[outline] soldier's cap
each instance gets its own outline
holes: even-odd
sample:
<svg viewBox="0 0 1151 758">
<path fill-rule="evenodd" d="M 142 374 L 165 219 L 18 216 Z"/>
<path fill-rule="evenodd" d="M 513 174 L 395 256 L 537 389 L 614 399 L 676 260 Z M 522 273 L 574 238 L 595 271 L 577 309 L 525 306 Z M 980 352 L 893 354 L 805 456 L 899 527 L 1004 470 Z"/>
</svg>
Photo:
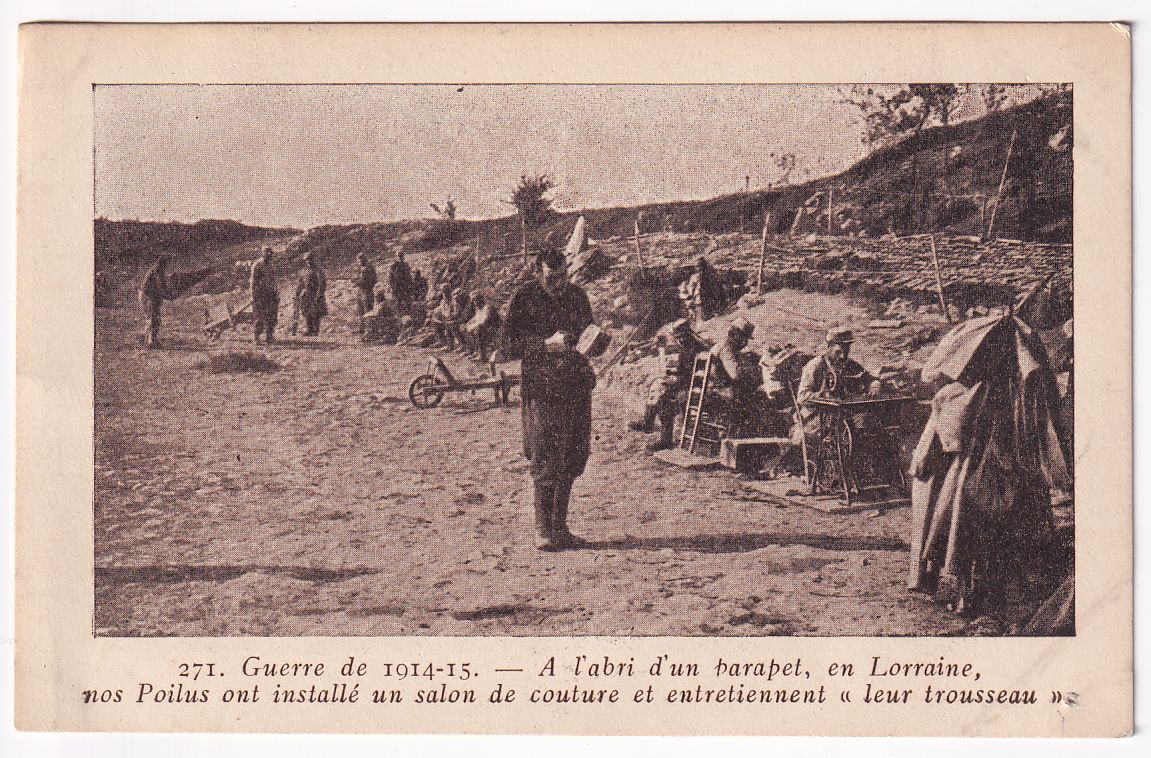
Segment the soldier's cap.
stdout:
<svg viewBox="0 0 1151 758">
<path fill-rule="evenodd" d="M 852 331 L 848 329 L 833 329 L 828 331 L 826 338 L 826 344 L 831 345 L 835 344 L 846 345 L 851 344 L 854 340 L 854 336 Z"/>
<path fill-rule="evenodd" d="M 754 334 L 755 326 L 745 318 L 741 317 L 734 320 L 729 327 L 729 333 L 739 332 L 750 338 Z"/>
</svg>

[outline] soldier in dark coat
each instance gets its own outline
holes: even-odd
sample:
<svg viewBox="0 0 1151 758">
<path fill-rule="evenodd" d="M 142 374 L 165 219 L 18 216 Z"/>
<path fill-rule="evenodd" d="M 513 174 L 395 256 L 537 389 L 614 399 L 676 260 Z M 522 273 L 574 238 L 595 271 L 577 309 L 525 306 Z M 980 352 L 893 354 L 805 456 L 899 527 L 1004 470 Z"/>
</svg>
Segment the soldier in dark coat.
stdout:
<svg viewBox="0 0 1151 758">
<path fill-rule="evenodd" d="M 300 270 L 295 296 L 295 306 L 297 313 L 305 319 L 305 336 L 318 336 L 322 318 L 328 314 L 326 299 L 326 277 L 311 252 L 304 256 L 304 267 Z"/>
<path fill-rule="evenodd" d="M 400 315 L 406 315 L 410 307 L 413 297 L 413 280 L 411 268 L 405 260 L 403 250 L 399 249 L 395 260 L 390 267 L 388 275 L 388 282 L 393 301 L 393 310 Z"/>
<path fill-rule="evenodd" d="M 590 302 L 583 290 L 568 281 L 564 256 L 559 250 L 550 250 L 537 257 L 538 278 L 525 284 L 511 299 L 501 334 L 499 359 L 521 359 L 522 428 L 524 449 L 534 484 L 534 507 L 538 549 L 559 550 L 582 544 L 568 529 L 566 521 L 572 483 L 583 472 L 590 453 L 592 391 L 597 380 L 588 360 L 574 349 L 583 330 L 593 322 Z"/>
<path fill-rule="evenodd" d="M 271 261 L 273 253 L 271 248 L 264 248 L 262 258 L 253 264 L 250 273 L 250 291 L 254 320 L 254 339 L 258 344 L 261 334 L 266 333 L 266 342 L 271 345 L 275 340 L 274 334 L 278 318 L 279 302 L 279 292 Z"/>
<path fill-rule="evenodd" d="M 163 301 L 172 297 L 166 274 L 167 254 L 160 254 L 153 265 L 146 273 L 139 288 L 139 301 L 146 316 L 146 326 L 145 341 L 148 348 L 154 349 L 160 347 L 159 333 L 161 325 L 161 310 Z"/>
</svg>

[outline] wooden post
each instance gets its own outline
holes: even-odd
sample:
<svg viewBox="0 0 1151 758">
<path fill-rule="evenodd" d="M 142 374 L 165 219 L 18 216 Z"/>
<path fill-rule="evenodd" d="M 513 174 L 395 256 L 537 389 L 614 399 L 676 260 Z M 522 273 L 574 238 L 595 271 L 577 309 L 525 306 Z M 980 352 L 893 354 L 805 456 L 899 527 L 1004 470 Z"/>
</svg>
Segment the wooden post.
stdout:
<svg viewBox="0 0 1151 758">
<path fill-rule="evenodd" d="M 762 295 L 763 291 L 763 278 L 767 246 L 768 229 L 770 224 L 771 212 L 765 212 L 764 221 L 761 236 L 761 249 L 757 276 L 756 295 Z"/>
<path fill-rule="evenodd" d="M 523 257 L 525 268 L 528 264 L 528 253 L 526 233 L 526 223 L 523 214 L 520 214 L 521 228 L 521 249 Z"/>
<path fill-rule="evenodd" d="M 741 196 L 740 209 L 739 231 L 741 235 L 745 232 L 746 200 L 749 191 L 750 175 L 745 175 L 745 189 L 743 195 Z"/>
<path fill-rule="evenodd" d="M 1013 148 L 1017 135 L 1017 129 L 1013 128 L 1005 161 L 991 213 L 991 217 L 987 229 L 987 239 L 993 239 L 993 230 L 999 205 L 1004 188 L 1009 164 L 1013 152 Z"/>
<path fill-rule="evenodd" d="M 789 231 L 789 236 L 794 236 L 801 221 L 805 213 L 806 207 L 807 206 L 801 205 L 800 206 L 796 213 Z"/>
<path fill-rule="evenodd" d="M 832 236 L 833 205 L 833 189 L 830 185 L 828 188 L 827 201 L 827 212 L 828 216 L 827 221 L 827 232 L 828 236 Z"/>
<path fill-rule="evenodd" d="M 940 305 L 941 311 L 948 323 L 953 323 L 947 307 L 942 284 L 940 268 L 937 255 L 935 239 L 935 235 L 931 234 L 929 238 L 936 283 L 936 289 Z"/>
<path fill-rule="evenodd" d="M 643 257 L 640 241 L 640 221 L 642 217 L 642 212 L 638 212 L 635 219 L 634 226 L 634 242 L 637 258 L 641 273 L 641 276 L 646 274 L 646 268 Z"/>
</svg>

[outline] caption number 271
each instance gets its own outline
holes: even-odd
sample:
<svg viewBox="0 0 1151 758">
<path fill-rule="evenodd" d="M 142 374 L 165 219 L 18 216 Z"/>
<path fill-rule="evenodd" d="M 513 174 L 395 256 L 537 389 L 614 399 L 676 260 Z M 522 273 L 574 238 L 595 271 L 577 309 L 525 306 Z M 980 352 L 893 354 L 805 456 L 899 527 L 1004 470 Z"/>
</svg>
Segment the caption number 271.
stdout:
<svg viewBox="0 0 1151 758">
<path fill-rule="evenodd" d="M 214 663 L 197 663 L 180 663 L 178 667 L 179 671 L 178 676 L 192 679 L 193 681 L 197 680 L 202 676 L 206 677 L 223 676 L 215 672 Z"/>
</svg>

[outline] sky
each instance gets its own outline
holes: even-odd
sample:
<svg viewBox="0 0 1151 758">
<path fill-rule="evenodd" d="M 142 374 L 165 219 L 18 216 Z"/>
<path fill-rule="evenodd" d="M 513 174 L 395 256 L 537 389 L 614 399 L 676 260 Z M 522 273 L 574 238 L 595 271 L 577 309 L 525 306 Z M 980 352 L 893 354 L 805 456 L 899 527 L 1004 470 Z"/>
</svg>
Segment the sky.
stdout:
<svg viewBox="0 0 1151 758">
<path fill-rule="evenodd" d="M 520 175 L 549 174 L 557 185 L 552 195 L 561 210 L 708 198 L 741 190 L 747 175 L 754 190 L 779 181 L 772 154 L 795 153 L 793 181 L 838 172 L 866 154 L 858 111 L 842 101 L 841 86 L 829 85 L 100 85 L 95 87 L 95 213 L 100 218 L 190 222 L 205 218 L 232 219 L 249 224 L 306 228 L 323 224 L 362 223 L 434 216 L 429 204 L 453 198 L 463 219 L 502 216 L 513 211 L 508 201 Z"/>
</svg>

